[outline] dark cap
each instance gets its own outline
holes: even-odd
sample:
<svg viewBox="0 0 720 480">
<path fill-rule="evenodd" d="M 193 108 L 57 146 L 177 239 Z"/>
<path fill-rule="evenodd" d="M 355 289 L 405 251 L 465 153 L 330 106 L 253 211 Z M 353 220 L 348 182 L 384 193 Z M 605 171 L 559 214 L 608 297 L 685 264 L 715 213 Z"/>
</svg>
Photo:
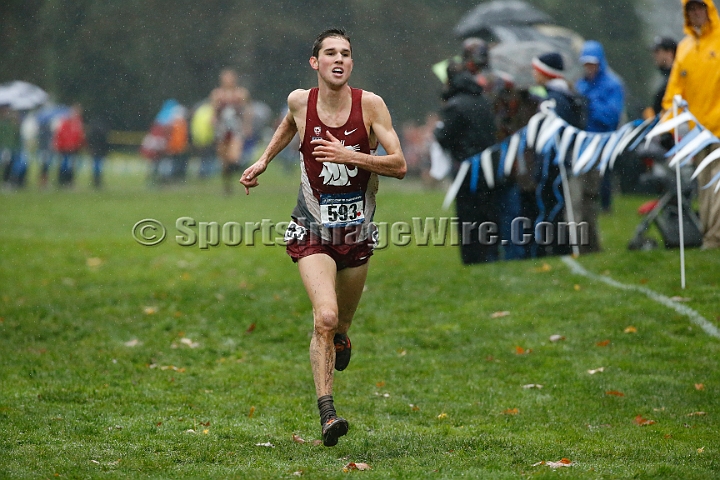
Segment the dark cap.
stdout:
<svg viewBox="0 0 720 480">
<path fill-rule="evenodd" d="M 474 36 L 463 41 L 463 59 L 466 61 L 470 61 L 480 68 L 487 67 L 489 63 L 489 55 L 487 43 L 483 40 Z"/>
<path fill-rule="evenodd" d="M 685 7 L 686 8 L 692 3 L 698 3 L 704 6 L 708 6 L 707 5 L 703 0 L 687 0 Z"/>
<path fill-rule="evenodd" d="M 533 58 L 532 63 L 533 67 L 547 76 L 553 78 L 562 78 L 564 73 L 564 61 L 561 55 L 556 52 L 551 52 Z"/>
<path fill-rule="evenodd" d="M 677 48 L 677 43 L 673 38 L 667 37 L 658 36 L 654 38 L 652 50 L 653 49 L 654 51 L 661 50 L 671 51 L 675 52 Z"/>
</svg>

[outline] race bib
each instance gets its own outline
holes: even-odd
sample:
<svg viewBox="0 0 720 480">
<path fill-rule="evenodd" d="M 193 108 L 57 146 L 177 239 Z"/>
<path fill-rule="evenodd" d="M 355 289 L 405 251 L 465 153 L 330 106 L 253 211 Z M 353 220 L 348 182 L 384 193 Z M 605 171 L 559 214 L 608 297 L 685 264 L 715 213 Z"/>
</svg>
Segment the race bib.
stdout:
<svg viewBox="0 0 720 480">
<path fill-rule="evenodd" d="M 321 194 L 320 201 L 321 221 L 325 227 L 332 228 L 336 228 L 357 225 L 364 222 L 364 196 L 362 192 L 351 192 L 353 193 L 331 194 Z"/>
</svg>

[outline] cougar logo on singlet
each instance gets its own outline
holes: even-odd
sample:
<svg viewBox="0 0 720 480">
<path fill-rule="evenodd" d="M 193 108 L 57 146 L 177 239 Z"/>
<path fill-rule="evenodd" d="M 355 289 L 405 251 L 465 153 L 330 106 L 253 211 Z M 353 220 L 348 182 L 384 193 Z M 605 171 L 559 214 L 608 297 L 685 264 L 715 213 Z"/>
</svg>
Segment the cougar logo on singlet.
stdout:
<svg viewBox="0 0 720 480">
<path fill-rule="evenodd" d="M 323 164 L 323 169 L 319 176 L 323 178 L 323 185 L 340 186 L 346 186 L 350 185 L 350 179 L 356 176 L 358 172 L 358 168 L 356 167 L 348 168 L 346 165 L 327 162 Z"/>
</svg>

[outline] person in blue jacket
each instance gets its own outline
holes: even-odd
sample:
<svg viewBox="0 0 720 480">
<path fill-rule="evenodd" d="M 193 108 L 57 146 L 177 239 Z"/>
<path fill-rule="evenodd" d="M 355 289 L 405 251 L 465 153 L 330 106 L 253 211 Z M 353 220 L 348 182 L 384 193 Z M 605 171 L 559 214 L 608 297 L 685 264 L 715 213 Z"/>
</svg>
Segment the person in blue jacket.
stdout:
<svg viewBox="0 0 720 480">
<path fill-rule="evenodd" d="M 625 91 L 623 84 L 619 77 L 611 71 L 608 65 L 602 44 L 592 39 L 584 43 L 580 59 L 584 69 L 584 76 L 576 82 L 576 90 L 588 99 L 588 110 L 586 130 L 590 132 L 607 132 L 617 130 L 624 107 Z M 607 169 L 600 188 L 600 198 L 603 211 L 609 211 L 611 206 L 611 172 Z"/>
</svg>

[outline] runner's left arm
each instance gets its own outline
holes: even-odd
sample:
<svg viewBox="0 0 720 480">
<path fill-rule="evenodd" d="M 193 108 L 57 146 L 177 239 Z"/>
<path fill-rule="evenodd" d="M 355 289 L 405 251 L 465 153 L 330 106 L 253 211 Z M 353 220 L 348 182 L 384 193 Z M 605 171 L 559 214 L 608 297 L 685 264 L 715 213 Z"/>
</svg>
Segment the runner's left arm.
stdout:
<svg viewBox="0 0 720 480">
<path fill-rule="evenodd" d="M 367 109 L 368 116 L 370 123 L 371 130 L 388 155 L 377 156 L 353 151 L 346 149 L 338 139 L 328 132 L 329 139 L 314 140 L 310 143 L 316 145 L 313 154 L 316 160 L 324 162 L 331 162 L 355 166 L 380 175 L 393 177 L 401 179 L 405 176 L 407 169 L 406 163 L 398 136 L 392 125 L 391 116 L 382 98 L 373 94 L 368 94 L 368 101 L 363 103 L 363 109 Z"/>
</svg>

